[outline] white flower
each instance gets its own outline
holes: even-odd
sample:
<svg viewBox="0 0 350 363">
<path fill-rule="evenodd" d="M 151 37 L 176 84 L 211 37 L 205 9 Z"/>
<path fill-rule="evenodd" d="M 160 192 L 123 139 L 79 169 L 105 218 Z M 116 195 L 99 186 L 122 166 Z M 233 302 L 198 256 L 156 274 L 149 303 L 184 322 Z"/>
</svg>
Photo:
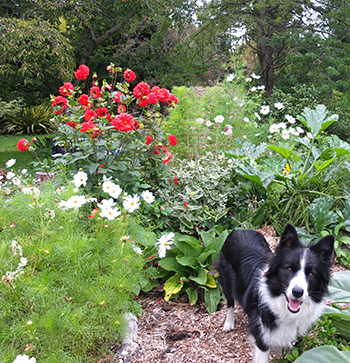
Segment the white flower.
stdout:
<svg viewBox="0 0 350 363">
<path fill-rule="evenodd" d="M 6 163 L 6 167 L 10 168 L 11 167 L 16 163 L 16 159 L 9 159 Z"/>
<path fill-rule="evenodd" d="M 6 178 L 7 176 L 8 181 L 9 180 L 15 177 L 15 174 L 11 171 L 9 173 L 8 171 Z"/>
<path fill-rule="evenodd" d="M 228 82 L 232 82 L 233 80 L 236 76 L 233 72 L 232 75 L 231 73 L 228 77 L 227 75 L 226 81 Z"/>
<path fill-rule="evenodd" d="M 285 117 L 289 123 L 294 124 L 296 121 L 294 117 L 290 115 L 286 115 Z"/>
<path fill-rule="evenodd" d="M 311 139 L 313 138 L 312 134 L 310 133 L 312 132 L 307 132 L 306 136 Z"/>
<path fill-rule="evenodd" d="M 207 136 L 207 140 L 211 141 L 213 139 L 209 136 Z"/>
<path fill-rule="evenodd" d="M 218 115 L 214 118 L 214 122 L 218 123 L 216 124 L 220 123 L 223 123 L 224 119 L 224 116 L 220 115 Z"/>
<path fill-rule="evenodd" d="M 76 188 L 78 188 L 83 185 L 84 186 L 85 186 L 88 178 L 87 174 L 85 172 L 79 171 L 78 173 L 74 175 L 73 180 L 74 185 L 75 183 Z"/>
<path fill-rule="evenodd" d="M 276 102 L 274 105 L 275 108 L 280 110 L 284 108 L 284 104 L 280 102 Z"/>
<path fill-rule="evenodd" d="M 278 123 L 277 125 L 279 129 L 284 129 L 282 130 L 286 129 L 287 126 L 286 125 L 284 122 L 280 122 L 282 123 Z"/>
<path fill-rule="evenodd" d="M 143 191 L 141 195 L 144 200 L 149 204 L 154 203 L 152 202 L 156 199 L 155 198 L 152 192 L 148 191 Z"/>
<path fill-rule="evenodd" d="M 21 184 L 21 180 L 18 178 L 16 177 L 12 179 L 13 184 L 17 186 Z"/>
<path fill-rule="evenodd" d="M 97 206 L 102 209 L 112 207 L 116 205 L 115 201 L 111 198 L 107 199 L 109 200 L 104 199 L 99 203 L 97 203 Z"/>
<path fill-rule="evenodd" d="M 255 79 L 259 79 L 262 77 L 259 75 L 255 75 L 257 74 L 253 73 L 252 72 L 251 77 Z"/>
<path fill-rule="evenodd" d="M 170 232 L 170 233 L 162 235 L 157 241 L 155 245 L 158 245 L 158 254 L 160 258 L 164 258 L 166 255 L 166 250 L 170 249 L 174 239 L 175 235 L 173 232 Z"/>
<path fill-rule="evenodd" d="M 206 126 L 208 127 L 212 126 L 212 122 L 209 120 L 207 121 L 206 122 Z"/>
<path fill-rule="evenodd" d="M 22 169 L 21 174 L 23 175 L 27 174 L 27 169 Z"/>
<path fill-rule="evenodd" d="M 71 197 L 66 201 L 61 201 L 58 206 L 60 207 L 64 207 L 69 209 L 74 208 L 74 209 L 78 209 L 87 202 L 86 197 L 82 195 L 75 195 Z"/>
<path fill-rule="evenodd" d="M 24 194 L 33 194 L 38 195 L 40 194 L 40 190 L 36 187 L 25 187 L 21 189 Z"/>
<path fill-rule="evenodd" d="M 28 355 L 18 355 L 14 361 L 12 362 L 15 363 L 36 363 L 36 358 L 33 357 L 31 358 L 30 359 Z"/>
<path fill-rule="evenodd" d="M 269 131 L 271 133 L 275 133 L 279 131 L 279 128 L 277 124 L 272 124 L 271 126 L 270 124 Z"/>
<path fill-rule="evenodd" d="M 119 185 L 116 184 L 108 180 L 105 180 L 102 186 L 102 190 L 107 193 L 112 197 L 116 199 L 117 198 L 119 197 L 122 192 L 122 190 Z"/>
<path fill-rule="evenodd" d="M 286 140 L 288 140 L 290 138 L 290 134 L 289 130 L 283 129 L 281 133 L 282 138 Z"/>
<path fill-rule="evenodd" d="M 252 78 L 251 77 L 247 77 L 246 80 L 246 82 L 251 82 L 252 80 Z"/>
<path fill-rule="evenodd" d="M 296 131 L 300 134 L 304 133 L 304 130 L 300 127 L 298 126 L 296 129 Z"/>
<path fill-rule="evenodd" d="M 264 90 L 265 89 L 265 85 L 261 85 L 256 88 L 259 90 Z"/>
<path fill-rule="evenodd" d="M 196 123 L 201 124 L 205 123 L 204 122 L 204 119 L 202 118 L 197 118 L 196 121 Z"/>
<path fill-rule="evenodd" d="M 57 193 L 60 194 L 62 194 L 60 193 L 64 190 L 64 186 L 59 186 L 56 190 Z"/>
<path fill-rule="evenodd" d="M 260 110 L 260 113 L 264 115 L 267 115 L 270 111 L 270 107 L 267 105 L 263 105 Z"/>
<path fill-rule="evenodd" d="M 23 267 L 27 265 L 27 261 L 28 262 L 26 257 L 21 257 L 20 262 L 18 265 L 19 267 Z"/>
<path fill-rule="evenodd" d="M 255 92 L 257 89 L 257 87 L 253 86 L 250 90 L 251 92 Z"/>
<path fill-rule="evenodd" d="M 100 217 L 106 218 L 109 220 L 113 220 L 118 217 L 121 213 L 118 208 L 106 207 L 101 209 Z"/>
<path fill-rule="evenodd" d="M 243 120 L 244 122 L 248 123 L 250 121 L 248 117 L 244 117 Z"/>
<path fill-rule="evenodd" d="M 143 252 L 141 248 L 137 246 L 133 245 L 132 246 L 133 249 L 137 254 L 142 255 L 143 253 Z"/>
<path fill-rule="evenodd" d="M 291 127 L 288 128 L 290 129 L 288 129 L 290 133 L 294 135 L 295 136 L 299 136 L 299 132 L 295 129 Z"/>
<path fill-rule="evenodd" d="M 135 194 L 132 198 L 130 195 L 128 195 L 123 202 L 123 205 L 126 210 L 131 213 L 137 209 L 138 209 L 140 205 L 139 201 L 139 197 L 136 195 Z"/>
</svg>

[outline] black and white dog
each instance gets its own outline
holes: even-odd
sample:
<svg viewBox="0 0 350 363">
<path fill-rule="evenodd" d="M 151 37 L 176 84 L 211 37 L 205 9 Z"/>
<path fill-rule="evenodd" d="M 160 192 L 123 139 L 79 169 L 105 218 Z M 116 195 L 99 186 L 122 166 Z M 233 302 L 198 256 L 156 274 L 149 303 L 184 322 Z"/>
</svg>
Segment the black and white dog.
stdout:
<svg viewBox="0 0 350 363">
<path fill-rule="evenodd" d="M 296 230 L 291 224 L 287 224 L 273 255 L 263 235 L 253 230 L 235 230 L 227 238 L 222 248 L 216 267 L 219 273 L 219 281 L 227 300 L 227 316 L 224 326 L 225 332 L 234 329 L 234 300 L 238 302 L 248 316 L 249 322 L 249 330 L 255 341 L 253 363 L 268 363 L 271 347 L 291 347 L 292 342 L 299 336 L 304 335 L 321 314 L 323 306 L 322 301 L 328 290 L 328 285 L 331 276 L 330 269 L 333 263 L 333 255 L 334 235 L 328 235 L 306 249 L 302 244 Z"/>
</svg>

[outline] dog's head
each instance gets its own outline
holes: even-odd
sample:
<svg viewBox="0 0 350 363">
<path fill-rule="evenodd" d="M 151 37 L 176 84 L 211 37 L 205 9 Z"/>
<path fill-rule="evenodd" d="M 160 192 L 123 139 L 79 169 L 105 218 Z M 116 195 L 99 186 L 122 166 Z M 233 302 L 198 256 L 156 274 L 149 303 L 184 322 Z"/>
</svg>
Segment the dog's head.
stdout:
<svg viewBox="0 0 350 363">
<path fill-rule="evenodd" d="M 333 255 L 334 235 L 329 235 L 321 239 L 316 243 L 306 248 L 302 245 L 296 230 L 291 224 L 287 224 L 281 236 L 280 241 L 273 256 L 271 258 L 268 269 L 265 275 L 267 285 L 272 296 L 276 297 L 284 294 L 286 298 L 288 308 L 291 313 L 298 313 L 303 302 L 310 299 L 317 303 L 321 301 L 324 295 L 327 291 L 330 278 L 330 268 L 333 263 Z"/>
</svg>

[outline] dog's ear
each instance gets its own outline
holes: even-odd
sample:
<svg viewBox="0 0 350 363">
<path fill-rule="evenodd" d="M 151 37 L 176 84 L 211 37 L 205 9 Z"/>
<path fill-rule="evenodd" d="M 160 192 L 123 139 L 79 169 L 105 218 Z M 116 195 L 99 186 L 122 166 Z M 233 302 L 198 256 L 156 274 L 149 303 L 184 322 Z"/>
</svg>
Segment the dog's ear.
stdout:
<svg viewBox="0 0 350 363">
<path fill-rule="evenodd" d="M 334 235 L 327 235 L 321 239 L 316 243 L 312 245 L 310 245 L 310 251 L 311 251 L 317 255 L 324 261 L 333 263 L 333 259 L 334 245 L 335 238 Z"/>
<path fill-rule="evenodd" d="M 280 241 L 278 246 L 278 250 L 283 249 L 291 249 L 303 247 L 303 246 L 300 241 L 298 234 L 294 226 L 288 223 L 285 228 L 280 238 Z"/>
</svg>

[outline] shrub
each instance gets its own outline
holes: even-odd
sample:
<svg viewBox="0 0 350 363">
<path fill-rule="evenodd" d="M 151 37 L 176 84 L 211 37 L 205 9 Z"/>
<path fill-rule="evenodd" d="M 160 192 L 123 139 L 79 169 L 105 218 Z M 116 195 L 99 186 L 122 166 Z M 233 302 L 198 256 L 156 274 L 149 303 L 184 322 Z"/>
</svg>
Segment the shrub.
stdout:
<svg viewBox="0 0 350 363">
<path fill-rule="evenodd" d="M 0 99 L 0 133 L 8 133 L 5 129 L 6 124 L 16 119 L 21 111 L 22 107 L 23 107 L 21 101 L 19 100 L 13 100 L 9 102 L 1 101 Z"/>
</svg>

